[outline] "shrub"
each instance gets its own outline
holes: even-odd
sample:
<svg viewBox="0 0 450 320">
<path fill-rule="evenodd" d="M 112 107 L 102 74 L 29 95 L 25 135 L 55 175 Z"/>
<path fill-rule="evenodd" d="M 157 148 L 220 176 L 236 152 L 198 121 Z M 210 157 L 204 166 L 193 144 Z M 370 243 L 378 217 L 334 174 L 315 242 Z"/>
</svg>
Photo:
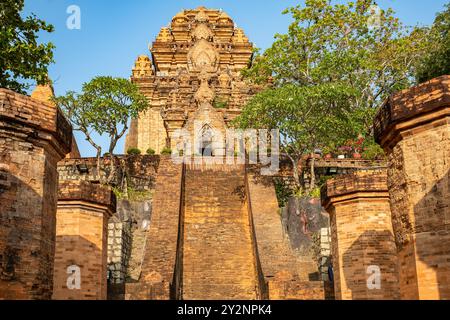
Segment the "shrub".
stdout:
<svg viewBox="0 0 450 320">
<path fill-rule="evenodd" d="M 284 207 L 287 203 L 289 199 L 293 194 L 292 190 L 281 180 L 277 179 L 274 180 L 275 188 L 279 208 L 280 208 Z"/>
<path fill-rule="evenodd" d="M 162 155 L 170 155 L 172 154 L 172 150 L 170 148 L 166 147 L 162 149 L 161 154 Z"/>
<path fill-rule="evenodd" d="M 216 97 L 212 103 L 213 107 L 218 109 L 227 108 L 228 106 L 228 100 L 226 98 L 222 97 Z"/>
<path fill-rule="evenodd" d="M 318 187 L 314 188 L 314 189 L 310 191 L 309 196 L 313 198 L 320 198 L 321 196 L 321 188 L 319 187 Z"/>
<path fill-rule="evenodd" d="M 155 153 L 156 153 L 154 149 L 150 148 L 148 149 L 147 149 L 146 153 L 149 155 L 155 155 Z"/>
<path fill-rule="evenodd" d="M 137 148 L 130 148 L 127 150 L 127 154 L 130 155 L 139 155 L 141 154 L 141 150 Z"/>
<path fill-rule="evenodd" d="M 372 144 L 364 148 L 364 153 L 363 151 L 362 156 L 364 159 L 371 160 L 381 160 L 386 158 L 384 151 L 380 146 L 376 144 Z"/>
</svg>

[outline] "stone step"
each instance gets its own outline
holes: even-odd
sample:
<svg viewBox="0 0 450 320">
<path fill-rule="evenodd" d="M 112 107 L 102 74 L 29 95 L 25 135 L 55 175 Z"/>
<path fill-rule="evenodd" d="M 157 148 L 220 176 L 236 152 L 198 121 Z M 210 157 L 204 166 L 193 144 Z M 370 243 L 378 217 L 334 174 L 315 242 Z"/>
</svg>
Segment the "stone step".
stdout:
<svg viewBox="0 0 450 320">
<path fill-rule="evenodd" d="M 257 299 L 257 290 L 255 266 L 247 206 L 242 197 L 237 191 L 243 190 L 245 183 L 244 179 L 245 173 L 243 168 L 224 171 L 214 170 L 200 170 L 187 168 L 185 176 L 184 239 L 183 252 L 183 299 Z"/>
</svg>

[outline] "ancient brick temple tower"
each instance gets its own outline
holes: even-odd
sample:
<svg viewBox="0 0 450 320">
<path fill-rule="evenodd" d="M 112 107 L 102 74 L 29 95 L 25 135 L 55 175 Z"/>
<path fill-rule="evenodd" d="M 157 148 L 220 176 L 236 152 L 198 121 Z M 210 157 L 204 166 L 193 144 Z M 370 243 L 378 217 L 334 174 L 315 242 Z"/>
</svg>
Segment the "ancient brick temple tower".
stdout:
<svg viewBox="0 0 450 320">
<path fill-rule="evenodd" d="M 161 156 L 153 199 L 151 222 L 147 237 L 139 282 L 127 284 L 126 299 L 324 299 L 326 290 L 323 281 L 309 281 L 311 275 L 318 272 L 314 261 L 296 257 L 283 233 L 274 186 L 270 178 L 262 177 L 243 164 L 224 165 L 203 163 L 177 164 L 168 156 Z M 224 12 L 201 7 L 179 13 L 174 17 L 170 28 L 163 28 L 151 48 L 152 60 L 145 56 L 140 56 L 133 71 L 132 81 L 137 84 L 149 100 L 150 109 L 133 121 L 125 148 L 136 147 L 144 151 L 151 148 L 159 154 L 165 146 L 174 149 L 178 142 L 174 134 L 176 129 L 183 129 L 192 136 L 200 136 L 200 144 L 191 149 L 192 154 L 205 154 L 205 149 L 209 148 L 213 156 L 223 155 L 224 147 L 221 140 L 230 121 L 238 115 L 246 101 L 258 88 L 245 84 L 239 72 L 250 64 L 253 47 L 241 30 L 235 27 L 231 18 Z"/>
<path fill-rule="evenodd" d="M 186 128 L 193 134 L 195 119 L 200 123 L 200 128 L 196 128 L 196 134 L 203 134 L 211 129 L 223 131 L 229 122 L 237 116 L 245 102 L 255 89 L 243 82 L 240 71 L 249 65 L 254 48 L 241 29 L 235 27 L 234 21 L 224 12 L 200 7 L 193 10 L 186 10 L 177 14 L 172 20 L 171 26 L 162 28 L 151 48 L 151 59 L 145 55 L 139 56 L 134 67 L 131 80 L 138 85 L 149 101 L 150 109 L 131 122 L 131 128 L 126 140 L 126 148 L 137 147 L 144 152 L 150 147 L 158 153 L 165 147 L 174 148 L 177 142 L 171 137 L 176 129 Z M 200 149 L 192 152 L 199 153 Z"/>
</svg>

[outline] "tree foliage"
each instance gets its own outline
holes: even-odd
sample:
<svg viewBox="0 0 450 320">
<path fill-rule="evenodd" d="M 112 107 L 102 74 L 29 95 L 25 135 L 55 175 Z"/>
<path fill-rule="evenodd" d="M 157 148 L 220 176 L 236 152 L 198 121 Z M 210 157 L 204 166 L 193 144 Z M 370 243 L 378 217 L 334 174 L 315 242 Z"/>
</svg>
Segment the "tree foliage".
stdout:
<svg viewBox="0 0 450 320">
<path fill-rule="evenodd" d="M 314 149 L 325 147 L 325 142 L 339 144 L 352 135 L 349 124 L 351 120 L 351 102 L 354 97 L 354 89 L 345 85 L 335 83 L 323 84 L 309 87 L 292 84 L 286 84 L 280 87 L 268 89 L 257 95 L 247 104 L 240 116 L 236 118 L 235 123 L 238 127 L 249 128 L 278 129 L 280 133 L 280 152 L 291 159 L 293 163 L 297 163 L 305 153 L 314 153 Z M 294 165 L 294 176 L 299 186 L 300 180 L 299 174 Z"/>
<path fill-rule="evenodd" d="M 114 162 L 115 149 L 118 142 L 124 135 L 128 128 L 128 119 L 137 117 L 140 112 L 146 109 L 148 105 L 145 97 L 140 92 L 137 86 L 125 79 L 109 77 L 96 77 L 89 82 L 84 84 L 81 95 L 71 91 L 65 95 L 54 99 L 56 103 L 64 112 L 72 124 L 75 130 L 83 132 L 87 140 L 97 151 L 98 166 L 100 169 L 100 157 L 102 153 L 102 147 L 94 139 L 92 133 L 96 133 L 100 135 L 107 135 L 109 139 L 108 153 L 111 158 L 111 170 L 110 179 L 114 178 L 115 169 Z"/>
<path fill-rule="evenodd" d="M 38 18 L 33 14 L 25 18 L 22 17 L 20 13 L 23 9 L 24 5 L 24 0 L 1 0 L 0 6 L 0 87 L 8 88 L 20 93 L 24 93 L 29 86 L 24 80 L 34 80 L 39 84 L 43 84 L 47 82 L 48 65 L 53 62 L 53 52 L 54 46 L 52 43 L 38 44 L 38 34 L 40 31 L 53 32 L 53 26 Z"/>
<path fill-rule="evenodd" d="M 448 3 L 445 10 L 439 13 L 436 18 L 433 25 L 429 31 L 426 43 L 426 51 L 424 56 L 420 61 L 417 72 L 417 82 L 423 82 L 442 75 L 450 75 L 450 3 Z"/>
<path fill-rule="evenodd" d="M 332 145 L 338 141 L 357 137 L 361 135 L 370 137 L 373 120 L 376 109 L 387 96 L 396 91 L 407 87 L 414 81 L 415 63 L 423 51 L 423 39 L 425 32 L 421 29 L 405 28 L 390 9 L 373 12 L 373 0 L 359 0 L 342 4 L 331 4 L 331 0 L 306 0 L 304 5 L 289 8 L 283 13 L 292 15 L 294 22 L 290 25 L 287 34 L 277 34 L 273 45 L 261 55 L 256 55 L 251 68 L 243 72 L 245 77 L 254 83 L 263 84 L 273 81 L 273 88 L 256 96 L 245 108 L 242 117 L 237 120 L 240 126 L 256 126 L 258 122 L 266 120 L 281 129 L 281 134 L 286 136 L 284 149 L 291 157 L 295 158 L 316 148 Z"/>
</svg>

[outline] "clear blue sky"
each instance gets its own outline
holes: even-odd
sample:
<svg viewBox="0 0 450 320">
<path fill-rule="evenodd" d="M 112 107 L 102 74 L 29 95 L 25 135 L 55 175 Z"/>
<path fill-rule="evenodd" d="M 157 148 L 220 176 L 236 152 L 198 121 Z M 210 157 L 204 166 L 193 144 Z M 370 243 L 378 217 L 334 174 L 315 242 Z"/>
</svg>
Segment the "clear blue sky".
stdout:
<svg viewBox="0 0 450 320">
<path fill-rule="evenodd" d="M 53 34 L 42 34 L 41 41 L 51 41 L 56 45 L 55 60 L 49 71 L 57 95 L 63 94 L 68 90 L 79 91 L 83 83 L 98 75 L 107 75 L 128 78 L 135 59 L 139 54 L 148 54 L 148 44 L 153 41 L 161 27 L 168 25 L 174 15 L 183 9 L 195 8 L 201 5 L 212 8 L 221 8 L 229 14 L 239 27 L 243 28 L 250 40 L 258 47 L 264 49 L 270 46 L 276 33 L 285 33 L 291 21 L 289 17 L 280 13 L 287 7 L 303 3 L 303 0 L 205 0 L 201 1 L 181 0 L 133 0 L 129 1 L 111 0 L 25 0 L 25 14 L 33 13 L 55 26 L 56 30 Z M 444 6 L 450 0 L 378 0 L 378 4 L 383 8 L 392 7 L 402 21 L 408 25 L 428 25 L 432 23 L 437 12 L 442 10 Z M 69 30 L 66 26 L 66 21 L 69 15 L 66 11 L 69 5 L 78 5 L 81 10 L 81 30 Z M 94 152 L 81 133 L 75 133 L 82 156 L 93 156 Z M 123 152 L 123 138 L 115 152 Z M 100 138 L 106 151 L 106 139 Z"/>
</svg>

